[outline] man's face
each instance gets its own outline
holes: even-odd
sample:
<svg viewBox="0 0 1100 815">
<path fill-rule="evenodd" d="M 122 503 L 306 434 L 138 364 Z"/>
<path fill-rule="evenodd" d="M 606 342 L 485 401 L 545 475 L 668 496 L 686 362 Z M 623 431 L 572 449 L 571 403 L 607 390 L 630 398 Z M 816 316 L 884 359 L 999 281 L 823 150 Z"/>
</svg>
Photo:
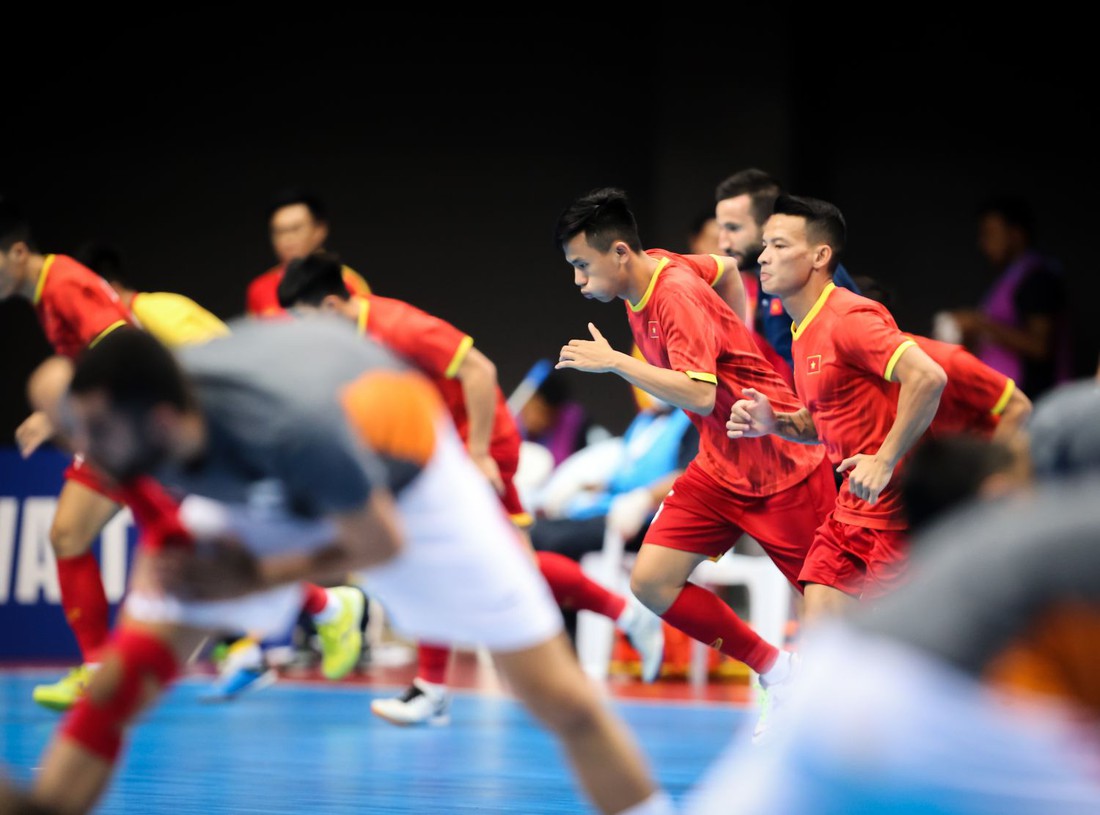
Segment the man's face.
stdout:
<svg viewBox="0 0 1100 815">
<path fill-rule="evenodd" d="M 755 265 L 762 249 L 761 234 L 761 226 L 755 222 L 751 209 L 751 197 L 747 194 L 722 200 L 717 203 L 715 212 L 718 223 L 718 244 L 721 251 L 737 260 L 739 268 L 747 269 Z"/>
<path fill-rule="evenodd" d="M 273 249 L 280 263 L 286 263 L 296 258 L 307 256 L 323 248 L 328 234 L 327 225 L 314 219 L 308 207 L 304 204 L 291 204 L 275 211 L 270 221 L 270 233 Z"/>
<path fill-rule="evenodd" d="M 151 432 L 152 421 L 148 413 L 140 414 L 119 410 L 113 407 L 104 392 L 94 391 L 89 393 L 69 396 L 65 402 L 66 422 L 76 450 L 84 455 L 113 479 L 123 482 L 156 469 L 168 458 L 168 448 L 163 438 Z"/>
<path fill-rule="evenodd" d="M 574 281 L 585 298 L 608 302 L 625 295 L 628 281 L 626 276 L 623 253 L 617 252 L 615 242 L 605 254 L 590 246 L 584 233 L 580 233 L 567 242 L 563 247 L 566 259 L 575 270 Z"/>
<path fill-rule="evenodd" d="M 769 294 L 783 298 L 796 292 L 806 285 L 813 267 L 817 248 L 808 241 L 805 218 L 778 214 L 769 218 L 762 231 L 763 249 L 759 257 L 761 289 Z"/>
</svg>

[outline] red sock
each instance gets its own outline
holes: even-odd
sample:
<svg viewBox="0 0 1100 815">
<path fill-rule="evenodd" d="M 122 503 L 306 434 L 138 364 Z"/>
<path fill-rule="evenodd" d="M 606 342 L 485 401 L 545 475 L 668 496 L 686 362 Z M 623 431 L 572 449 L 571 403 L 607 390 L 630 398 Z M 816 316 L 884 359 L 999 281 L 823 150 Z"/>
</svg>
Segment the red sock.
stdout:
<svg viewBox="0 0 1100 815">
<path fill-rule="evenodd" d="M 85 662 L 97 662 L 99 649 L 107 642 L 109 627 L 109 605 L 107 600 L 98 562 L 94 554 L 90 551 L 77 557 L 57 559 L 57 567 L 62 605 L 69 625 L 74 634 Z"/>
<path fill-rule="evenodd" d="M 450 647 L 420 643 L 418 647 L 418 668 L 417 677 L 427 682 L 435 684 L 445 684 L 448 664 L 451 651 Z"/>
<path fill-rule="evenodd" d="M 578 562 L 556 552 L 538 551 L 536 554 L 540 570 L 550 587 L 558 605 L 568 609 L 592 611 L 616 621 L 626 606 L 625 598 L 610 591 L 586 575 Z"/>
<path fill-rule="evenodd" d="M 324 588 L 316 584 L 308 583 L 304 584 L 305 594 L 305 600 L 303 606 L 304 611 L 311 615 L 315 615 L 323 610 L 327 604 L 327 593 Z"/>
<path fill-rule="evenodd" d="M 675 628 L 731 657 L 743 662 L 758 673 L 762 673 L 772 666 L 778 656 L 778 650 L 761 637 L 747 624 L 717 595 L 692 583 L 687 583 L 671 606 L 661 617 Z"/>
</svg>

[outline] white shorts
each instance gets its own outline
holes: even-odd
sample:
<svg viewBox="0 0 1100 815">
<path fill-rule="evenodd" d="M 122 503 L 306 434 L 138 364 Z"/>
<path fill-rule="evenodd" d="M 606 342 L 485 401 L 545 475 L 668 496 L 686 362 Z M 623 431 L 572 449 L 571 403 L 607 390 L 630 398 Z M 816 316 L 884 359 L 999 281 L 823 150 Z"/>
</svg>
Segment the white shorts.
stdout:
<svg viewBox="0 0 1100 815">
<path fill-rule="evenodd" d="M 484 474 L 472 463 L 449 420 L 438 428 L 436 450 L 424 470 L 401 492 L 397 504 L 406 544 L 395 558 L 360 575 L 363 589 L 381 603 L 395 631 L 409 637 L 441 644 L 482 645 L 494 652 L 519 650 L 545 642 L 563 630 L 562 617 L 549 588 Z M 125 601 L 127 615 L 149 622 L 171 622 L 215 630 L 271 636 L 285 633 L 296 619 L 302 605 L 302 586 L 296 584 L 238 598 L 215 602 L 184 601 L 171 596 L 130 594 Z M 205 497 L 188 496 L 180 512 L 183 522 L 200 536 L 229 532 L 258 554 L 317 547 L 332 540 L 333 528 L 326 522 L 267 516 L 259 518 L 248 508 L 224 505 Z"/>
<path fill-rule="evenodd" d="M 395 631 L 413 638 L 440 644 L 479 644 L 493 651 L 515 651 L 543 643 L 564 629 L 561 613 L 546 582 L 484 474 L 471 462 L 451 424 L 438 431 L 438 446 L 426 468 L 398 497 L 398 507 L 407 543 L 397 558 L 362 574 L 362 588 L 381 603 Z"/>
<path fill-rule="evenodd" d="M 849 815 L 853 813 L 933 812 L 957 815 L 1085 815 L 1100 812 L 1100 754 L 1096 738 L 1055 704 L 1010 702 L 1002 694 L 913 648 L 849 631 L 832 622 L 803 643 L 803 672 L 793 680 L 799 683 L 767 743 L 752 745 L 745 727 L 686 796 L 681 811 L 687 815 L 714 815 L 735 811 L 741 815 Z"/>
</svg>

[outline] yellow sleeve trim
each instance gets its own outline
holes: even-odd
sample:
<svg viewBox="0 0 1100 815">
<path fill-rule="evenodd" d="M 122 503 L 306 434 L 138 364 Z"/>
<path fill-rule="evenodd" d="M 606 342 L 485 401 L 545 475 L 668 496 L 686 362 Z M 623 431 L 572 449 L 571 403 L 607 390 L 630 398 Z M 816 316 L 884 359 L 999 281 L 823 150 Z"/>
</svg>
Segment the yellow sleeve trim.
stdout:
<svg viewBox="0 0 1100 815">
<path fill-rule="evenodd" d="M 40 301 L 48 273 L 55 258 L 55 254 L 50 254 L 45 259 L 37 281 L 32 301 L 33 305 L 37 305 Z"/>
<path fill-rule="evenodd" d="M 534 517 L 527 512 L 511 514 L 510 518 L 514 524 L 521 529 L 527 529 L 534 525 Z"/>
<path fill-rule="evenodd" d="M 128 321 L 120 319 L 109 326 L 102 331 L 88 343 L 88 348 L 94 348 L 102 339 L 115 330 L 128 324 Z"/>
<path fill-rule="evenodd" d="M 359 305 L 359 311 L 356 324 L 357 332 L 360 336 L 365 336 L 369 317 L 369 311 L 370 301 L 365 297 L 357 297 Z"/>
<path fill-rule="evenodd" d="M 717 380 L 716 375 L 712 374 L 692 371 L 685 371 L 685 373 L 690 379 L 707 382 L 711 384 L 717 385 Z"/>
<path fill-rule="evenodd" d="M 884 377 L 887 381 L 893 381 L 892 376 L 895 367 L 902 354 L 909 348 L 916 345 L 915 341 L 908 339 L 899 345 L 892 355 L 885 370 Z"/>
<path fill-rule="evenodd" d="M 449 379 L 454 378 L 462 364 L 474 342 L 472 336 L 466 335 L 461 341 L 444 374 L 445 378 Z"/>
<path fill-rule="evenodd" d="M 717 285 L 722 278 L 726 270 L 725 261 L 725 257 L 715 254 L 710 255 L 716 262 L 717 266 L 717 270 L 715 278 L 711 283 L 712 287 Z"/>
<path fill-rule="evenodd" d="M 998 400 L 991 410 L 991 414 L 997 416 L 1001 415 L 1005 409 L 1016 387 L 1013 379 L 1008 379 L 1003 392 Z"/>
<path fill-rule="evenodd" d="M 342 276 L 346 284 L 351 277 L 362 289 L 354 294 L 367 294 L 371 293 L 370 286 L 364 277 L 359 273 L 347 265 L 342 265 Z"/>
</svg>

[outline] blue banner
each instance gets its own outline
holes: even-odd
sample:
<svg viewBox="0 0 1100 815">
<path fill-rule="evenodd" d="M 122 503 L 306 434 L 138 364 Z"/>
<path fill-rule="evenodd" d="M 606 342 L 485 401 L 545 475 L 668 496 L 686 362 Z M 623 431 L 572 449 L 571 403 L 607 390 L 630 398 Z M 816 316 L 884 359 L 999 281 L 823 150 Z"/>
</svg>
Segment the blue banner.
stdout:
<svg viewBox="0 0 1100 815">
<path fill-rule="evenodd" d="M 80 662 L 80 653 L 61 606 L 55 559 L 49 541 L 49 533 L 69 456 L 52 447 L 42 447 L 24 461 L 15 447 L 0 447 L 0 662 L 56 661 Z M 130 511 L 124 507 L 105 527 L 93 550 L 98 558 L 111 611 L 112 623 L 125 588 L 131 559 L 137 536 Z"/>
</svg>

